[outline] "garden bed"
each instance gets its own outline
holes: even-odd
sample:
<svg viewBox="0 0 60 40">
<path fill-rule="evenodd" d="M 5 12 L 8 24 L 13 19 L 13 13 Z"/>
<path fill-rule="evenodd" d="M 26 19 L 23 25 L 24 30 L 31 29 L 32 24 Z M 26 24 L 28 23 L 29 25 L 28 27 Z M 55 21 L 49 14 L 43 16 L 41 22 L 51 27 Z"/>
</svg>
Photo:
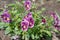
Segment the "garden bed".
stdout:
<svg viewBox="0 0 60 40">
<path fill-rule="evenodd" d="M 51 20 L 52 18 L 50 18 L 51 15 L 50 14 L 48 14 L 49 12 L 53 11 L 53 12 L 57 12 L 58 16 L 60 15 L 60 8 L 59 7 L 60 7 L 60 3 L 58 1 L 54 1 L 54 0 L 52 1 L 52 0 L 49 1 L 44 1 L 44 4 L 42 4 L 41 5 L 39 4 L 40 3 L 39 1 L 34 2 L 32 1 L 32 4 L 34 4 L 34 5 L 32 5 L 31 9 L 30 8 L 29 9 L 24 9 L 25 7 L 23 7 L 23 5 L 22 5 L 24 3 L 24 1 L 22 2 L 19 0 L 22 3 L 20 4 L 19 2 L 16 1 L 16 4 L 15 1 L 11 1 L 12 2 L 12 4 L 8 4 L 9 2 L 6 3 L 6 1 L 5 2 L 6 4 L 3 4 L 3 5 L 1 4 L 0 5 L 2 5 L 2 6 L 0 6 L 0 7 L 3 7 L 3 8 L 0 8 L 1 9 L 0 12 L 4 13 L 2 11 L 4 11 L 6 9 L 9 10 L 9 13 L 11 13 L 11 19 L 13 20 L 11 21 L 11 23 L 10 23 L 10 19 L 6 20 L 5 21 L 3 20 L 1 21 L 0 19 L 0 22 L 2 22 L 2 21 L 6 23 L 6 22 L 9 22 L 10 24 L 8 24 L 6 25 L 4 23 L 2 25 L 5 25 L 6 27 L 2 27 L 0 28 L 1 30 L 0 30 L 0 40 L 2 39 L 2 40 L 11 40 L 15 38 L 15 40 L 28 40 L 29 39 L 29 40 L 60 40 L 59 38 L 60 38 L 60 31 L 57 30 L 56 31 L 54 27 L 50 28 L 53 22 L 53 20 Z M 32 15 L 33 16 L 32 19 L 33 21 L 31 22 L 30 20 L 31 23 L 33 22 L 33 25 L 28 25 L 31 26 L 31 28 L 30 27 L 28 29 L 25 30 L 22 28 L 22 30 L 21 29 L 22 24 L 20 26 L 19 23 L 21 23 L 22 22 L 23 23 L 23 22 L 27 22 L 28 23 L 29 21 L 28 22 L 26 21 L 26 18 L 25 21 L 23 19 L 27 17 L 24 17 L 24 16 L 28 16 L 27 18 L 29 18 L 28 14 L 22 14 L 22 13 L 25 13 L 25 11 L 26 11 L 26 13 L 28 13 L 29 12 L 30 13 L 30 10 L 32 12 Z M 45 24 L 40 24 L 40 25 L 38 25 L 39 24 L 39 22 L 41 22 L 41 20 L 42 20 L 43 23 Z M 48 26 L 46 26 L 47 24 L 45 23 L 46 22 L 46 20 L 48 20 L 47 23 L 48 23 Z M 8 18 L 10 18 L 10 15 L 8 14 L 9 15 Z M 17 19 L 12 19 L 16 17 Z M 50 18 L 50 22 L 49 22 L 49 18 Z M 28 5 L 31 6 L 31 4 Z M 42 17 L 39 19 L 39 17 Z M 27 32 L 24 32 L 24 31 L 27 31 Z M 21 15 L 18 14 L 20 13 Z M 26 10 L 28 10 L 27 12 Z M 47 17 L 45 18 L 45 16 Z M 19 19 L 18 21 L 17 19 Z M 14 23 L 16 23 L 16 25 Z M 48 26 L 50 26 L 49 28 Z M 24 6 L 25 6 L 25 3 Z M 4 15 L 4 14 L 1 14 Z M 17 23 L 16 20 L 17 20 Z M 5 7 L 5 6 L 7 6 Z M 12 15 L 14 15 L 12 16 Z M 38 16 L 40 16 L 38 17 Z M 45 20 L 45 19 L 47 19 Z M 35 22 L 35 24 L 34 23 Z M 49 25 L 49 24 L 51 24 Z M 7 27 L 7 26 L 9 26 Z M 11 26 L 13 26 L 11 27 Z M 33 26 L 35 26 L 33 27 Z M 36 26 L 38 26 L 36 27 Z M 42 27 L 44 27 L 42 28 Z M 19 28 L 17 29 L 17 28 Z M 39 28 L 41 28 L 39 29 Z M 53 29 L 51 30 L 51 29 Z M 37 30 L 39 30 L 37 31 Z M 40 34 L 40 33 L 42 33 Z M 41 35 L 39 36 L 39 35 Z M 2 3 L 2 2 L 1 3 Z M 3 2 L 4 3 L 4 2 Z M 37 4 L 38 4 L 38 5 Z M 16 8 L 16 9 L 15 9 Z M 35 14 L 34 14 L 35 13 Z M 40 14 L 39 14 L 40 13 Z M 16 14 L 16 15 L 15 15 Z M 22 16 L 21 16 L 22 15 Z M 20 16 L 20 17 L 19 16 Z M 23 17 L 22 17 L 23 16 Z M 3 18 L 3 17 L 2 17 Z M 18 18 L 17 18 L 18 17 Z M 20 19 L 19 18 L 20 18 Z M 45 18 L 45 19 L 44 18 Z M 40 20 L 41 19 L 41 20 Z M 43 20 L 42 19 L 43 19 Z M 9 20 L 9 21 L 8 20 Z M 40 20 L 40 21 L 39 20 Z M 1 23 L 0 23 L 1 24 Z M 15 26 L 16 26 L 16 27 Z M 39 27 L 40 26 L 40 27 Z M 45 26 L 46 26 L 46 27 Z M 15 28 L 14 27 L 15 27 Z M 39 27 L 39 28 L 38 27 Z M 60 28 L 60 27 L 59 27 Z M 36 31 L 35 30 L 36 30 Z M 37 32 L 37 33 L 36 32 Z M 36 34 L 35 33 L 36 33 Z M 29 37 L 28 37 L 29 36 Z M 17 38 L 17 39 L 16 39 Z"/>
</svg>

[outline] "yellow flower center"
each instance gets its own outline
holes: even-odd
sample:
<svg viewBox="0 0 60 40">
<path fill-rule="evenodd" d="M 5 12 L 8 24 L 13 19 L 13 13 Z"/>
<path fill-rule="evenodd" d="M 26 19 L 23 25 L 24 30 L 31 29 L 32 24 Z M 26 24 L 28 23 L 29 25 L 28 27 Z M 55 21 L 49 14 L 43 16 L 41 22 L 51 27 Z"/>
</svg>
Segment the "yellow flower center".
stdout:
<svg viewBox="0 0 60 40">
<path fill-rule="evenodd" d="M 10 20 L 10 18 L 7 18 L 7 20 Z"/>
<path fill-rule="evenodd" d="M 29 5 L 27 5 L 27 8 L 29 8 Z"/>
<path fill-rule="evenodd" d="M 30 24 L 31 25 L 32 25 L 31 21 Z"/>
<path fill-rule="evenodd" d="M 23 27 L 26 28 L 26 26 Z"/>
</svg>

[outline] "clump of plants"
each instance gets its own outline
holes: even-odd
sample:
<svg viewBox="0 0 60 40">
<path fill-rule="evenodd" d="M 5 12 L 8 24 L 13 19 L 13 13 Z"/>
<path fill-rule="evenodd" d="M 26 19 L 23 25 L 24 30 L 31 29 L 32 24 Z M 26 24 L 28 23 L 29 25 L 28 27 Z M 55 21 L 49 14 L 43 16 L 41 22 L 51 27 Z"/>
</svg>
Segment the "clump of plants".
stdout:
<svg viewBox="0 0 60 40">
<path fill-rule="evenodd" d="M 10 36 L 11 38 L 16 40 L 17 38 L 20 38 L 21 40 L 24 39 L 24 40 L 41 40 L 42 38 L 46 38 L 47 39 L 48 37 L 51 38 L 52 37 L 52 34 L 51 31 L 52 31 L 52 26 L 55 27 L 56 29 L 60 30 L 60 20 L 59 17 L 56 15 L 56 13 L 52 11 L 49 12 L 51 16 L 50 17 L 47 17 L 47 16 L 43 16 L 42 13 L 46 10 L 46 8 L 41 8 L 40 10 L 36 10 L 36 7 L 37 7 L 35 3 L 33 3 L 30 0 L 25 0 L 26 1 L 22 0 L 21 2 L 18 2 L 16 1 L 16 3 L 15 4 L 9 4 L 9 5 L 7 5 L 7 7 L 8 9 L 5 9 L 2 12 L 0 12 L 0 20 L 2 21 L 0 22 L 0 29 L 2 29 L 5 30 L 5 34 Z M 9 7 L 12 7 L 9 9 Z M 52 39 L 49 39 L 49 40 L 52 40 Z M 8 10 L 9 9 L 9 10 Z"/>
</svg>

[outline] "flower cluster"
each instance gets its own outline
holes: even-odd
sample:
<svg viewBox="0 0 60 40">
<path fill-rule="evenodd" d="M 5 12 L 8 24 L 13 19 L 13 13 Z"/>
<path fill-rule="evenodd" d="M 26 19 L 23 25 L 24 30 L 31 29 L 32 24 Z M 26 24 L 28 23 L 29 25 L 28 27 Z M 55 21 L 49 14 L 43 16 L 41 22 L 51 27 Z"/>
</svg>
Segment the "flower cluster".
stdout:
<svg viewBox="0 0 60 40">
<path fill-rule="evenodd" d="M 32 28 L 34 25 L 34 20 L 32 16 L 32 13 L 30 11 L 23 19 L 21 23 L 21 26 L 23 31 L 27 31 L 29 29 L 27 28 Z"/>
<path fill-rule="evenodd" d="M 34 25 L 34 20 L 32 16 L 32 12 L 29 12 L 23 19 L 21 23 L 21 26 L 23 31 L 27 31 L 29 29 L 27 28 L 32 28 Z M 24 4 L 26 10 L 30 11 L 31 7 L 31 1 L 30 0 L 26 0 Z"/>
<path fill-rule="evenodd" d="M 23 31 L 27 31 L 28 27 L 31 28 L 34 26 L 34 20 L 32 16 L 32 14 L 33 13 L 29 12 L 23 19 L 21 23 L 21 27 Z M 11 22 L 10 15 L 6 9 L 3 14 L 2 13 L 1 17 L 4 23 L 5 22 L 10 23 Z M 30 11 L 31 8 L 31 1 L 29 0 L 25 0 L 25 1 L 24 5 L 26 10 Z"/>
<path fill-rule="evenodd" d="M 50 13 L 51 15 L 50 16 L 52 16 L 53 18 L 46 16 L 40 13 L 45 13 L 45 9 L 44 8 L 42 8 L 40 10 L 39 9 L 37 10 L 37 9 L 34 9 L 35 6 L 36 6 L 35 3 L 33 5 L 31 5 L 32 4 L 30 0 L 25 0 L 25 3 L 24 0 L 22 0 L 23 3 L 20 2 L 20 3 L 16 2 L 16 4 L 13 4 L 11 5 L 11 4 L 7 6 L 11 6 L 11 9 L 9 9 L 8 11 L 6 10 L 3 12 L 0 17 L 2 17 L 0 19 L 2 19 L 0 20 L 1 22 L 0 22 L 0 29 L 3 29 L 4 28 L 5 34 L 9 35 L 11 37 L 12 36 L 12 39 L 17 40 L 20 39 L 21 40 L 23 39 L 23 40 L 28 40 L 29 39 L 30 40 L 31 37 L 31 40 L 37 40 L 37 39 L 40 40 L 42 37 L 45 37 L 47 35 L 49 36 L 49 38 L 53 36 L 51 35 L 51 28 L 53 26 L 53 21 L 54 21 L 54 26 L 56 29 L 60 30 L 60 20 L 59 17 L 56 14 L 55 12 L 52 11 L 51 12 L 50 11 L 46 13 Z M 24 7 L 23 7 L 23 3 L 24 3 Z M 31 6 L 34 8 L 31 8 Z M 23 14 L 23 13 L 25 13 Z M 1 20 L 3 20 L 1 21 Z M 4 21 L 2 22 L 2 21 Z M 27 13 L 27 14 L 26 14 Z M 41 15 L 40 14 L 41 14 Z M 24 15 L 25 15 L 25 16 Z M 23 16 L 24 16 L 24 17 Z M 23 17 L 23 18 L 22 18 Z M 52 19 L 53 19 L 53 20 Z M 6 24 L 5 24 L 6 23 Z M 19 37 L 20 37 L 20 38 Z"/>
<path fill-rule="evenodd" d="M 50 11 L 52 18 L 53 16 L 54 22 L 54 27 L 58 30 L 60 30 L 60 20 L 57 14 L 56 13 L 51 11 L 51 13 Z"/>
</svg>

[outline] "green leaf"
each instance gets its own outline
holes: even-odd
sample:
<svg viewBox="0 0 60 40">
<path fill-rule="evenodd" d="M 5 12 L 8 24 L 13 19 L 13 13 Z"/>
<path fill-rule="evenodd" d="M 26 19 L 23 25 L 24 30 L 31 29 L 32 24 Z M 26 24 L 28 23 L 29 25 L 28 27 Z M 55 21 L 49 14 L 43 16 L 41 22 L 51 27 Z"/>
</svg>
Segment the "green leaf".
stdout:
<svg viewBox="0 0 60 40">
<path fill-rule="evenodd" d="M 11 4 L 7 5 L 10 6 L 15 7 L 16 4 Z"/>
<path fill-rule="evenodd" d="M 4 29 L 3 28 L 8 26 L 10 24 L 8 23 L 0 22 L 0 29 Z"/>
<path fill-rule="evenodd" d="M 22 39 L 24 39 L 24 35 L 23 34 Z"/>
<path fill-rule="evenodd" d="M 43 37 L 43 35 L 41 34 L 38 36 Z"/>
<path fill-rule="evenodd" d="M 25 40 L 29 40 L 29 35 L 27 33 L 25 36 Z"/>
<path fill-rule="evenodd" d="M 36 4 L 34 2 L 32 5 L 32 9 L 35 8 L 36 8 Z"/>
<path fill-rule="evenodd" d="M 24 7 L 19 7 L 21 8 L 17 8 L 17 9 L 19 13 L 23 13 L 24 11 Z"/>
<path fill-rule="evenodd" d="M 21 21 L 20 17 L 19 19 L 17 19 L 15 23 L 17 24 L 21 22 Z"/>
<path fill-rule="evenodd" d="M 6 24 L 4 22 L 0 22 L 0 26 L 2 26 Z"/>
<path fill-rule="evenodd" d="M 46 30 L 43 30 L 44 33 L 49 34 L 47 35 L 51 37 L 51 32 Z"/>
<path fill-rule="evenodd" d="M 2 12 L 0 12 L 0 15 L 2 15 Z"/>
<path fill-rule="evenodd" d="M 59 31 L 57 29 L 53 29 L 55 30 L 53 31 L 58 33 Z"/>
<path fill-rule="evenodd" d="M 33 39 L 35 38 L 33 33 L 31 36 L 32 40 Z"/>
<path fill-rule="evenodd" d="M 39 37 L 39 35 L 36 34 L 35 37 L 37 40 Z"/>
<path fill-rule="evenodd" d="M 15 30 L 18 30 L 18 27 L 15 27 Z"/>
<path fill-rule="evenodd" d="M 0 29 L 4 29 L 4 26 L 0 26 Z"/>
<path fill-rule="evenodd" d="M 45 11 L 46 9 L 47 8 L 42 8 L 41 11 Z"/>
<path fill-rule="evenodd" d="M 11 32 L 13 30 L 9 27 L 7 27 L 5 31 L 5 34 L 7 34 Z"/>
</svg>

